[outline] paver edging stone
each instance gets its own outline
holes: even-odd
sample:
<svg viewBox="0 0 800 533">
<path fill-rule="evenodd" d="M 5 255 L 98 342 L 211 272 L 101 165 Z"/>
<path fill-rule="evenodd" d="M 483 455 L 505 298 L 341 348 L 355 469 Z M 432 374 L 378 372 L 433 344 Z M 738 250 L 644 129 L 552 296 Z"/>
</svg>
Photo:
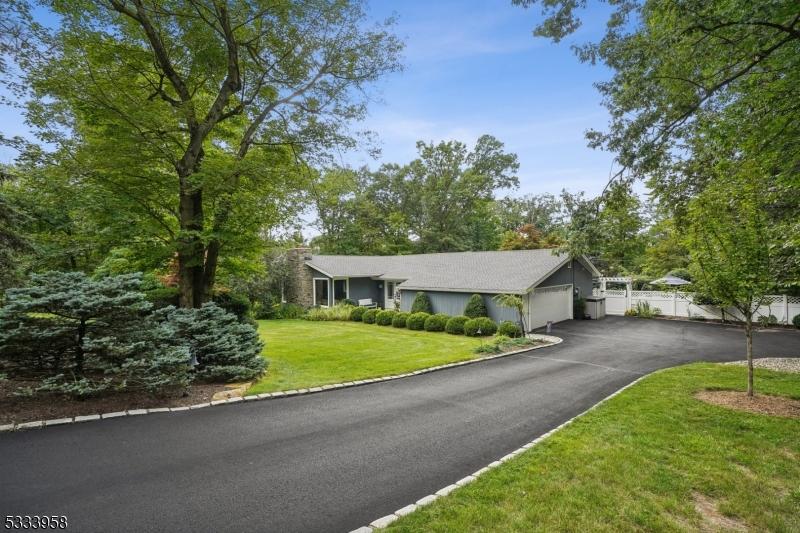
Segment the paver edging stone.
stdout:
<svg viewBox="0 0 800 533">
<path fill-rule="evenodd" d="M 473 473 L 435 492 L 420 499 L 414 504 L 408 505 L 392 513 L 372 522 L 367 526 L 363 526 L 349 533 L 364 533 L 382 529 L 401 517 L 411 513 L 441 497 L 445 496 L 458 489 L 478 479 L 478 477 L 528 450 L 554 434 L 574 421 L 590 412 L 627 389 L 635 385 L 644 379 L 666 369 L 660 369 L 642 376 L 602 399 L 584 411 L 569 419 L 553 429 L 543 434 L 508 454 Z"/>
<path fill-rule="evenodd" d="M 402 374 L 360 380 L 300 389 L 283 391 L 217 400 L 188 406 L 141 409 L 134 409 L 109 413 L 82 415 L 57 419 L 32 421 L 23 423 L 0 425 L 0 433 L 24 429 L 30 429 L 130 416 L 184 411 L 245 401 L 254 401 L 309 394 L 394 380 L 410 377 L 465 365 L 473 364 L 556 345 L 561 343 L 563 339 L 552 336 L 535 334 L 528 337 L 541 339 L 548 344 L 529 346 L 522 349 L 458 362 L 429 367 Z"/>
</svg>

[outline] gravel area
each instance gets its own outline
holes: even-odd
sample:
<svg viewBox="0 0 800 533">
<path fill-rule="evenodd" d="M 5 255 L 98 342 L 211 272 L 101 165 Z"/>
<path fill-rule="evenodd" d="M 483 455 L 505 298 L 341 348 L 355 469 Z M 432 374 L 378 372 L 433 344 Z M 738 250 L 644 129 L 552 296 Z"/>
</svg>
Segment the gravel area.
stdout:
<svg viewBox="0 0 800 533">
<path fill-rule="evenodd" d="M 761 358 L 753 360 L 753 367 L 783 372 L 800 373 L 800 358 Z M 746 360 L 727 363 L 724 364 L 744 366 L 748 365 Z"/>
</svg>

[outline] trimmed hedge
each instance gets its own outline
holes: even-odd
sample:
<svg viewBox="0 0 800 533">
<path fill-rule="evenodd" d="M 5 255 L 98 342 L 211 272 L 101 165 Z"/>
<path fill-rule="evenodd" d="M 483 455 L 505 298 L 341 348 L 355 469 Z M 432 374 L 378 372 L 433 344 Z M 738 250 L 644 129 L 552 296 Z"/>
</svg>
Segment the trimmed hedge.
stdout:
<svg viewBox="0 0 800 533">
<path fill-rule="evenodd" d="M 424 323 L 424 330 L 431 332 L 439 332 L 444 331 L 447 322 L 449 317 L 446 314 L 438 313 L 427 317 Z"/>
<path fill-rule="evenodd" d="M 393 318 L 396 312 L 392 310 L 382 310 L 377 313 L 375 323 L 381 326 L 387 326 L 392 325 Z"/>
<path fill-rule="evenodd" d="M 469 318 L 488 317 L 488 312 L 483 297 L 479 294 L 473 294 L 468 301 L 463 314 Z"/>
<path fill-rule="evenodd" d="M 406 328 L 408 318 L 411 314 L 407 312 L 396 312 L 392 319 L 392 326 L 396 328 Z"/>
<path fill-rule="evenodd" d="M 359 322 L 362 321 L 363 316 L 364 314 L 367 310 L 367 308 L 363 307 L 355 307 L 351 312 L 350 316 L 350 320 Z"/>
<path fill-rule="evenodd" d="M 470 320 L 468 317 L 462 315 L 450 317 L 445 326 L 445 331 L 450 334 L 464 335 L 464 326 L 467 321 Z"/>
<path fill-rule="evenodd" d="M 498 325 L 497 334 L 505 336 L 511 338 L 517 338 L 522 336 L 522 331 L 521 327 L 517 324 L 513 322 L 509 321 L 503 321 Z"/>
<path fill-rule="evenodd" d="M 367 309 L 362 316 L 362 321 L 367 324 L 373 324 L 375 323 L 378 311 L 377 309 Z"/>
<path fill-rule="evenodd" d="M 425 322 L 430 315 L 430 313 L 420 312 L 410 314 L 407 320 L 407 328 L 411 330 L 418 330 L 416 331 L 424 330 Z"/>
<path fill-rule="evenodd" d="M 799 329 L 800 329 L 800 314 L 794 316 L 792 321 L 793 325 Z"/>
<path fill-rule="evenodd" d="M 467 321 L 464 326 L 464 333 L 468 336 L 478 336 L 478 330 L 481 331 L 480 336 L 487 336 L 494 335 L 497 331 L 497 326 L 494 321 L 486 317 L 479 317 Z"/>
<path fill-rule="evenodd" d="M 430 314 L 434 313 L 433 312 L 432 305 L 430 299 L 426 293 L 422 292 L 417 292 L 413 301 L 411 309 L 411 313 L 417 313 L 422 312 Z"/>
</svg>

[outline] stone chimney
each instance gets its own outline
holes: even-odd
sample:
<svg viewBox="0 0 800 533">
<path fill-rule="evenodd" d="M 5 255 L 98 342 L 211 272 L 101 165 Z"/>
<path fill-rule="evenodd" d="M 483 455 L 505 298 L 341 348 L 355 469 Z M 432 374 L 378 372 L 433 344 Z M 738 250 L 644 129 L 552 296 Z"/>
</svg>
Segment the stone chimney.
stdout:
<svg viewBox="0 0 800 533">
<path fill-rule="evenodd" d="M 289 269 L 289 282 L 285 288 L 285 293 L 286 301 L 290 303 L 295 303 L 307 308 L 313 306 L 313 277 L 312 270 L 304 263 L 312 258 L 312 250 L 308 247 L 297 247 L 287 250 L 286 255 Z"/>
</svg>

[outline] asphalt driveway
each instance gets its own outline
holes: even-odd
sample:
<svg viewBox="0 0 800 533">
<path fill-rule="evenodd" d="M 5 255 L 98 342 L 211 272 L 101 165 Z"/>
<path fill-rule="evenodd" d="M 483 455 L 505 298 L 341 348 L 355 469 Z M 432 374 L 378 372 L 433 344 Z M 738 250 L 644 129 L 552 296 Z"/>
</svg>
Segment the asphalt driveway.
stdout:
<svg viewBox="0 0 800 533">
<path fill-rule="evenodd" d="M 553 333 L 564 338 L 562 345 L 523 354 L 394 381 L 278 400 L 234 404 L 193 411 L 130 417 L 28 431 L 0 434 L 0 515 L 67 515 L 71 531 L 348 531 L 402 507 L 486 465 L 582 411 L 625 384 L 656 369 L 698 360 L 719 361 L 742 359 L 745 339 L 740 329 L 710 324 L 610 317 L 603 321 L 558 323 Z M 760 356 L 800 356 L 800 332 L 775 330 L 756 333 L 754 345 Z"/>
</svg>

